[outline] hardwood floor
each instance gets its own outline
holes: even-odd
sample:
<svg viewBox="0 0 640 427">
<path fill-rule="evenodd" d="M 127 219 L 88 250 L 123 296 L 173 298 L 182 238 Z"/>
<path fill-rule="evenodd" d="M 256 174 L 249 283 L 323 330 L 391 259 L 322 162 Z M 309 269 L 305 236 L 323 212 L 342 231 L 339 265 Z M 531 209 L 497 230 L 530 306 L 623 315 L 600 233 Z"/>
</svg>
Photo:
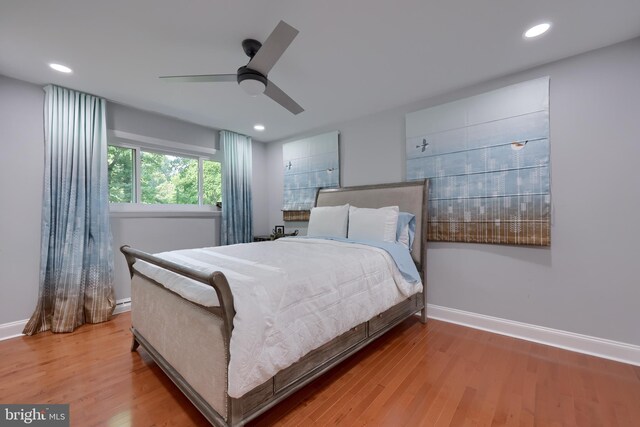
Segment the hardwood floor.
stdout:
<svg viewBox="0 0 640 427">
<path fill-rule="evenodd" d="M 403 426 L 515 425 L 640 426 L 640 367 L 615 362 L 433 320 L 424 326 L 412 318 L 363 351 L 252 422 L 254 426 L 286 425 Z M 129 313 L 125 313 L 104 324 L 83 326 L 73 333 L 59 335 L 47 333 L 0 342 L 0 403 L 71 403 L 71 426 L 205 426 L 207 422 L 144 352 L 130 353 Z"/>
</svg>

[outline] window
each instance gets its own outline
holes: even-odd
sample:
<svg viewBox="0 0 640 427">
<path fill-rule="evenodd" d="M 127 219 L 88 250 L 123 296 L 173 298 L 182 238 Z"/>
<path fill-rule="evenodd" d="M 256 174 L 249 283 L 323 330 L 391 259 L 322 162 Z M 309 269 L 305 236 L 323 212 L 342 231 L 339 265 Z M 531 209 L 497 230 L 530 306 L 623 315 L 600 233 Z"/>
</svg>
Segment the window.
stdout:
<svg viewBox="0 0 640 427">
<path fill-rule="evenodd" d="M 167 152 L 164 149 L 160 152 L 143 148 L 114 145 L 108 145 L 109 202 L 114 203 L 138 203 L 150 205 L 211 205 L 221 201 L 221 163 L 209 158 Z"/>
<path fill-rule="evenodd" d="M 141 202 L 147 204 L 198 204 L 199 191 L 198 186 L 198 160 L 189 158 L 151 152 L 141 151 Z"/>
</svg>

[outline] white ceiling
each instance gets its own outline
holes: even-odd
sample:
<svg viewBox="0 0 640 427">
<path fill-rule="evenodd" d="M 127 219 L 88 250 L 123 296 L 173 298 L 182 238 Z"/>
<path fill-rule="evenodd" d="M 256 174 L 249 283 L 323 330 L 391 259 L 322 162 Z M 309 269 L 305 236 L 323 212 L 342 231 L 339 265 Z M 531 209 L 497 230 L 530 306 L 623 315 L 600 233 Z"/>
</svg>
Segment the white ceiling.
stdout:
<svg viewBox="0 0 640 427">
<path fill-rule="evenodd" d="M 262 141 L 270 141 L 402 105 L 468 85 L 639 36 L 640 32 L 640 0 L 412 0 L 271 0 L 58 0 L 54 1 L 4 0 L 0 1 L 0 74 L 40 84 L 53 83 L 103 96 L 110 100 L 209 126 L 248 134 Z M 268 76 L 307 110 L 296 117 L 264 96 L 250 98 L 235 83 L 168 83 L 158 80 L 159 75 L 233 73 L 248 61 L 241 48 L 243 38 L 265 39 L 281 18 L 301 32 Z M 548 20 L 554 23 L 549 33 L 536 40 L 523 40 L 522 33 L 531 25 Z M 57 61 L 74 69 L 71 75 L 58 74 L 46 65 Z M 255 123 L 263 123 L 268 130 L 261 133 L 252 130 Z"/>
</svg>

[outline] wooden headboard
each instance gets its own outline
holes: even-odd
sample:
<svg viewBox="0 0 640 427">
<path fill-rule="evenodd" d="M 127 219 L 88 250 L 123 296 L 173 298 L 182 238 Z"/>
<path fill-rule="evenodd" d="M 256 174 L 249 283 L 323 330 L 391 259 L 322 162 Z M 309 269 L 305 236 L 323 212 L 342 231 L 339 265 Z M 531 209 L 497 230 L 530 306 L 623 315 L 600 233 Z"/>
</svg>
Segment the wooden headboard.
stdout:
<svg viewBox="0 0 640 427">
<path fill-rule="evenodd" d="M 388 206 L 398 206 L 401 211 L 413 213 L 416 218 L 416 233 L 412 248 L 412 256 L 420 271 L 426 267 L 426 235 L 427 213 L 428 179 L 419 181 L 349 187 L 326 189 L 319 189 L 316 198 L 315 206 L 334 206 L 348 203 L 352 206 L 366 208 L 378 208 Z"/>
</svg>

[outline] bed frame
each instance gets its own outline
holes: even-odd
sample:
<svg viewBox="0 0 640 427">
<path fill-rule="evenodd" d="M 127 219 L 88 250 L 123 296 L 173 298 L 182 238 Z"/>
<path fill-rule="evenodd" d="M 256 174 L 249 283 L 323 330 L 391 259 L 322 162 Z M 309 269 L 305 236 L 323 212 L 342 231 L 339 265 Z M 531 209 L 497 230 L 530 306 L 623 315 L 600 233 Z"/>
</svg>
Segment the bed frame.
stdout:
<svg viewBox="0 0 640 427">
<path fill-rule="evenodd" d="M 283 370 L 239 399 L 227 396 L 227 373 L 229 356 L 229 345 L 233 331 L 234 306 L 233 296 L 226 278 L 220 271 L 208 275 L 126 246 L 120 248 L 126 258 L 132 278 L 132 351 L 142 346 L 167 375 L 214 426 L 240 426 L 266 411 L 367 345 L 395 326 L 416 313 L 421 311 L 421 322 L 426 323 L 426 235 L 428 180 L 420 181 L 319 190 L 316 199 L 316 206 L 330 206 L 348 203 L 360 207 L 375 208 L 397 204 L 400 210 L 416 214 L 416 237 L 413 244 L 412 255 L 423 280 L 424 290 L 354 328 L 306 355 L 293 365 Z M 205 307 L 184 299 L 136 270 L 135 263 L 137 258 L 213 287 L 220 303 L 219 307 Z"/>
</svg>

